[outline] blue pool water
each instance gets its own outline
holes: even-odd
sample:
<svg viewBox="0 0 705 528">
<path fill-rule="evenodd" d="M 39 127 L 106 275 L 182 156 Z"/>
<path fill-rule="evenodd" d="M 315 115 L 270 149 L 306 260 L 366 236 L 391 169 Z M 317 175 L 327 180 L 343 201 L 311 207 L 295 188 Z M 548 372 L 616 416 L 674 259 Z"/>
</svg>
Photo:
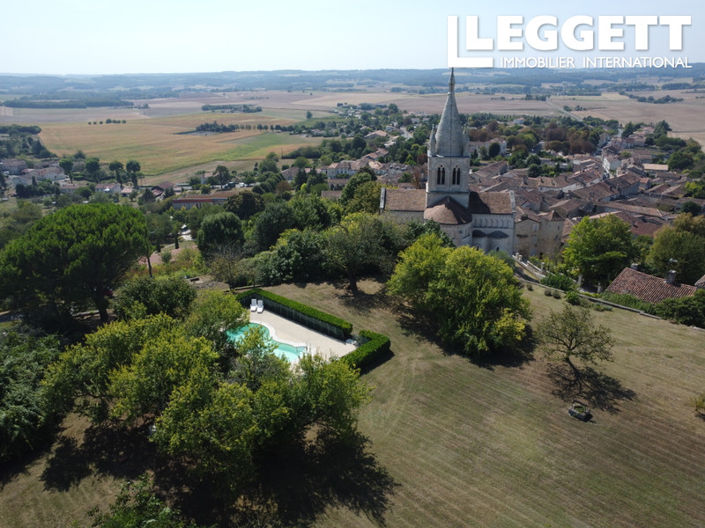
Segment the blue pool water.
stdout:
<svg viewBox="0 0 705 528">
<path fill-rule="evenodd" d="M 256 326 L 263 328 L 265 334 L 276 346 L 274 353 L 290 362 L 297 361 L 306 350 L 305 346 L 296 347 L 290 344 L 277 341 L 271 338 L 269 330 L 266 326 L 255 323 L 249 323 L 235 330 L 228 330 L 226 333 L 230 342 L 237 343 L 247 330 Z"/>
</svg>

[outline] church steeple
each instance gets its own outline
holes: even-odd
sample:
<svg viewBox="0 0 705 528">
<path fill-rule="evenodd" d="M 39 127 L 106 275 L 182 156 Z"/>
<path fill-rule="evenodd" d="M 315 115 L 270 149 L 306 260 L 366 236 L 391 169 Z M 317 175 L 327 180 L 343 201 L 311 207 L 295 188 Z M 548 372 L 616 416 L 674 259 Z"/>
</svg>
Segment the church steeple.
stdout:
<svg viewBox="0 0 705 528">
<path fill-rule="evenodd" d="M 431 207 L 445 199 L 450 198 L 462 207 L 467 208 L 469 204 L 469 171 L 470 167 L 469 144 L 465 135 L 455 99 L 455 79 L 454 70 L 451 70 L 449 81 L 449 90 L 443 111 L 438 126 L 432 129 L 428 151 L 428 167 L 426 191 L 426 207 Z"/>
<path fill-rule="evenodd" d="M 435 141 L 437 153 L 442 156 L 453 156 L 455 157 L 464 156 L 466 151 L 465 144 L 466 142 L 455 98 L 455 82 L 454 71 L 452 68 L 449 81 L 449 91 L 445 105 L 436 133 Z"/>
</svg>

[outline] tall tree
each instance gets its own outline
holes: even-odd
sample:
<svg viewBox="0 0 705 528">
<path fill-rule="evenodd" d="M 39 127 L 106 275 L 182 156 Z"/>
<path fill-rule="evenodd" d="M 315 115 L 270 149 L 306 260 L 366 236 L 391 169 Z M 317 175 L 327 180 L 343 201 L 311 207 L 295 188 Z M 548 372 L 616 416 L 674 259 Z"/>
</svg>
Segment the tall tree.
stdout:
<svg viewBox="0 0 705 528">
<path fill-rule="evenodd" d="M 228 168 L 222 165 L 218 165 L 215 170 L 213 174 L 218 185 L 222 186 L 229 182 L 231 178 L 230 172 Z"/>
<path fill-rule="evenodd" d="M 197 242 L 199 249 L 205 256 L 209 256 L 223 248 L 241 248 L 244 238 L 241 220 L 234 214 L 229 212 L 223 212 L 205 217 L 198 232 L 197 238 Z"/>
<path fill-rule="evenodd" d="M 139 256 L 144 255 L 148 247 L 146 224 L 142 213 L 132 208 L 113 204 L 97 204 L 75 205 L 60 210 L 39 220 L 27 233 L 9 243 L 0 254 L 0 292 L 16 306 L 26 308 L 48 307 L 56 315 L 66 315 L 89 299 L 98 308 L 102 322 L 108 320 L 108 297 L 118 281 Z"/>
<path fill-rule="evenodd" d="M 563 253 L 565 264 L 576 274 L 581 274 L 586 284 L 605 286 L 615 278 L 623 268 L 629 266 L 638 255 L 639 251 L 633 240 L 628 223 L 613 215 L 597 219 L 583 218 L 572 230 Z"/>
<path fill-rule="evenodd" d="M 400 255 L 400 259 L 388 284 L 390 292 L 409 303 L 412 312 L 433 327 L 444 342 L 460 348 L 470 356 L 480 357 L 502 349 L 515 347 L 524 336 L 525 322 L 530 315 L 527 301 L 522 296 L 512 271 L 505 263 L 476 249 L 465 246 L 454 249 L 443 247 L 441 239 L 432 233 L 422 236 Z"/>
<path fill-rule="evenodd" d="M 649 262 L 663 275 L 672 270 L 676 271 L 678 280 L 688 284 L 693 284 L 705 274 L 705 217 L 701 216 L 694 217 L 689 214 L 682 214 L 677 217 L 672 226 L 664 226 L 656 234 L 648 258 Z"/>
<path fill-rule="evenodd" d="M 115 178 L 118 183 L 122 184 L 122 174 L 123 166 L 122 162 L 116 160 L 109 163 L 109 170 L 113 172 Z"/>
<path fill-rule="evenodd" d="M 59 162 L 59 166 L 64 172 L 67 177 L 68 177 L 71 182 L 72 180 L 73 160 L 69 158 L 62 158 Z"/>
<path fill-rule="evenodd" d="M 98 158 L 88 158 L 85 163 L 85 171 L 87 176 L 89 180 L 97 182 L 101 178 L 99 177 L 100 167 L 100 162 Z"/>
<path fill-rule="evenodd" d="M 376 217 L 362 212 L 346 216 L 338 226 L 334 227 L 327 232 L 328 244 L 328 257 L 329 265 L 334 269 L 346 275 L 350 290 L 354 293 L 358 292 L 357 281 L 364 270 L 376 267 L 384 257 L 386 253 L 380 236 L 382 229 L 381 221 Z"/>
<path fill-rule="evenodd" d="M 357 173 L 350 178 L 342 191 L 340 199 L 341 204 L 346 205 L 348 201 L 352 199 L 358 187 L 367 182 L 376 181 L 376 177 L 372 171 L 367 169 Z"/>
<path fill-rule="evenodd" d="M 241 220 L 247 220 L 265 208 L 263 197 L 250 191 L 244 191 L 229 197 L 224 207 L 226 211 L 236 214 Z"/>
<path fill-rule="evenodd" d="M 129 176 L 130 180 L 135 188 L 138 186 L 138 174 L 141 169 L 140 163 L 134 160 L 128 160 L 125 166 L 125 169 Z"/>
</svg>

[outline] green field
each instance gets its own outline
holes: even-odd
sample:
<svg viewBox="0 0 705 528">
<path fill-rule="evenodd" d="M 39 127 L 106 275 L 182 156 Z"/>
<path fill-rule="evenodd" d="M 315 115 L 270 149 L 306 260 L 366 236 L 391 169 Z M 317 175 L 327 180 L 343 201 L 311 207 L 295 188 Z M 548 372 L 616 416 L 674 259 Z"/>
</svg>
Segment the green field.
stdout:
<svg viewBox="0 0 705 528">
<path fill-rule="evenodd" d="M 391 311 L 378 283 L 362 280 L 357 298 L 328 284 L 300 286 L 282 285 L 271 290 L 353 321 L 356 329 L 367 328 L 390 335 L 394 357 L 363 377 L 373 388 L 373 400 L 360 414 L 359 429 L 371 441 L 359 471 L 343 474 L 337 493 L 299 493 L 302 525 L 311 520 L 315 526 L 376 526 L 375 516 L 381 515 L 387 526 L 614 527 L 630 526 L 687 527 L 705 526 L 705 422 L 695 416 L 689 398 L 705 389 L 705 332 L 622 311 L 594 313 L 599 322 L 612 328 L 616 339 L 615 361 L 599 366 L 610 378 L 603 382 L 601 410 L 596 408 L 594 422 L 585 424 L 567 416 L 567 403 L 553 393 L 560 387 L 548 374 L 548 365 L 537 352 L 535 360 L 515 365 L 476 365 L 462 357 L 446 354 Z M 51 473 L 46 455 L 6 474 L 0 498 L 0 526 L 64 526 L 95 506 L 104 507 L 114 496 L 117 486 L 114 475 L 129 475 L 129 471 L 108 471 L 105 467 L 122 467 L 115 460 L 102 466 L 102 477 L 87 471 L 62 480 Z M 537 320 L 562 304 L 538 289 L 526 292 Z M 66 436 L 80 438 L 82 422 L 73 419 Z M 386 473 L 393 482 L 381 487 L 375 479 Z M 292 479 L 291 492 L 296 493 L 296 478 Z M 125 454 L 111 454 L 116 460 Z"/>
</svg>

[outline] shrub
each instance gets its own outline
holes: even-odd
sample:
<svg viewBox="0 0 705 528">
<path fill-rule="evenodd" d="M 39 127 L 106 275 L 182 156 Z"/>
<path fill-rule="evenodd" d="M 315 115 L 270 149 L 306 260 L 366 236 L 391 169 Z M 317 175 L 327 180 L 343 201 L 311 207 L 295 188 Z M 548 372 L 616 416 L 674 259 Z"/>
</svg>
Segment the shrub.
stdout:
<svg viewBox="0 0 705 528">
<path fill-rule="evenodd" d="M 238 300 L 245 306 L 249 306 L 250 299 L 259 297 L 266 301 L 270 301 L 275 304 L 269 307 L 274 311 L 279 311 L 285 316 L 292 316 L 291 312 L 278 308 L 281 307 L 303 315 L 304 317 L 298 318 L 294 315 L 294 319 L 305 325 L 324 332 L 335 337 L 342 338 L 347 338 L 351 335 L 352 329 L 352 324 L 344 320 L 306 305 L 261 289 L 256 288 L 241 293 L 237 295 Z M 311 320 L 321 321 L 322 325 L 315 325 Z"/>
<path fill-rule="evenodd" d="M 368 340 L 352 352 L 340 359 L 345 362 L 353 368 L 357 368 L 364 371 L 373 365 L 378 360 L 390 351 L 391 342 L 388 336 L 365 330 L 360 332 L 360 336 Z"/>
<path fill-rule="evenodd" d="M 696 413 L 700 414 L 701 415 L 705 415 L 705 393 L 699 395 L 693 399 L 693 403 Z"/>
<path fill-rule="evenodd" d="M 569 277 L 563 274 L 557 273 L 550 273 L 541 280 L 541 284 L 562 290 L 567 291 L 571 291 L 576 289 L 575 282 Z"/>
<path fill-rule="evenodd" d="M 655 311 L 657 315 L 682 324 L 697 326 L 705 329 L 705 290 L 699 290 L 692 296 L 688 297 L 667 299 L 663 301 L 655 306 Z"/>
<path fill-rule="evenodd" d="M 561 299 L 561 292 L 558 290 L 553 290 L 552 289 L 551 294 L 555 299 Z"/>
<path fill-rule="evenodd" d="M 572 305 L 581 305 L 584 303 L 583 302 L 580 296 L 577 292 L 573 291 L 568 291 L 565 296 L 565 301 Z"/>
<path fill-rule="evenodd" d="M 549 297 L 553 294 L 552 293 L 551 289 L 547 288 L 545 289 L 544 290 L 544 295 L 548 297 Z"/>
<path fill-rule="evenodd" d="M 655 313 L 655 305 L 639 299 L 629 294 L 617 294 L 609 292 L 603 292 L 602 298 L 610 302 L 624 306 L 625 306 L 653 314 Z"/>
</svg>

